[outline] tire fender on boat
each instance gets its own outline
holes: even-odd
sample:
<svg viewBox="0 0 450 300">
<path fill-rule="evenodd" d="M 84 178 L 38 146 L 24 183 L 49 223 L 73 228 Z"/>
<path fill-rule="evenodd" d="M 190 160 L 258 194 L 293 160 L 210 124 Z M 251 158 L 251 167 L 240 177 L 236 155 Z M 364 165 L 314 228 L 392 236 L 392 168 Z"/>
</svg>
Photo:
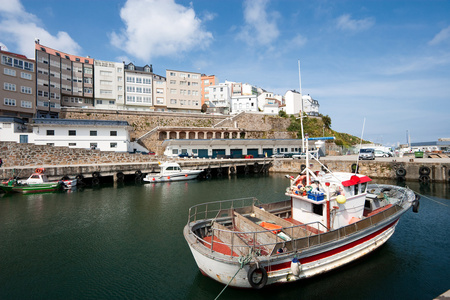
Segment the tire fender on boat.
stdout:
<svg viewBox="0 0 450 300">
<path fill-rule="evenodd" d="M 415 195 L 415 200 L 413 200 L 412 205 L 413 209 L 412 209 L 414 213 L 418 213 L 419 212 L 420 200 L 419 202 L 420 198 L 420 195 L 416 194 Z"/>
<path fill-rule="evenodd" d="M 262 267 L 258 267 L 255 263 L 253 266 L 251 266 L 248 272 L 248 280 L 253 289 L 259 289 L 263 288 L 266 284 L 268 279 L 268 275 L 266 270 Z M 260 273 L 261 277 L 260 279 L 255 281 L 254 277 L 255 273 Z"/>
</svg>

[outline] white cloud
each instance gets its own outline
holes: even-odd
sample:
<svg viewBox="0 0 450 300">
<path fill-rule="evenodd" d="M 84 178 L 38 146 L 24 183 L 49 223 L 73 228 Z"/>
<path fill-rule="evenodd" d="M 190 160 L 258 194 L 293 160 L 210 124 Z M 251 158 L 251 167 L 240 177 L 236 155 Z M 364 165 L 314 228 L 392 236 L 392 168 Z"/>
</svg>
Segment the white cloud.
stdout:
<svg viewBox="0 0 450 300">
<path fill-rule="evenodd" d="M 352 20 L 350 14 L 345 14 L 337 18 L 337 26 L 339 29 L 353 32 L 357 32 L 369 29 L 371 27 L 375 24 L 375 20 L 372 18 L 367 18 L 359 20 L 353 19 Z"/>
<path fill-rule="evenodd" d="M 279 37 L 280 33 L 277 26 L 276 21 L 278 15 L 275 11 L 269 15 L 266 11 L 268 2 L 268 0 L 246 0 L 244 3 L 244 16 L 245 24 L 238 38 L 249 44 L 256 43 L 262 45 L 266 45 L 271 43 Z"/>
<path fill-rule="evenodd" d="M 81 47 L 69 36 L 68 32 L 60 31 L 55 36 L 50 33 L 39 25 L 37 25 L 43 23 L 34 15 L 26 12 L 19 0 L 0 0 L 0 14 L 1 18 L 0 25 L 0 39 L 4 44 L 8 43 L 10 49 L 18 49 L 13 51 L 24 55 L 30 58 L 34 58 L 34 41 L 36 38 L 40 39 L 41 43 L 47 46 L 66 52 L 73 54 L 80 53 Z"/>
<path fill-rule="evenodd" d="M 202 28 L 202 21 L 196 15 L 195 10 L 191 7 L 186 7 L 175 3 L 174 0 L 128 0 L 121 10 L 120 15 L 126 27 L 118 33 L 114 32 L 111 35 L 111 44 L 140 59 L 149 61 L 151 57 L 162 56 L 171 56 L 195 49 L 206 47 L 209 45 L 213 38 L 212 34 Z M 208 20 L 213 16 L 208 14 L 207 18 Z"/>
<path fill-rule="evenodd" d="M 447 26 L 449 27 L 443 29 L 437 34 L 436 34 L 432 40 L 428 42 L 428 44 L 434 46 L 446 41 L 450 41 L 450 26 Z"/>
</svg>

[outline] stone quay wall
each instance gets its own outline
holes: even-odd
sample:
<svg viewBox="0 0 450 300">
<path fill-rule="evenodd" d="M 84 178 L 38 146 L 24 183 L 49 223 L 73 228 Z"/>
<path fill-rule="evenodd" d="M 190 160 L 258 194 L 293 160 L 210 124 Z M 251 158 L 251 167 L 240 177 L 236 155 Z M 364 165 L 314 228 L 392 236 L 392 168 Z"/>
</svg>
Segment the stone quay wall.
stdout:
<svg viewBox="0 0 450 300">
<path fill-rule="evenodd" d="M 212 127 L 221 122 L 217 128 L 237 128 L 247 133 L 247 138 L 270 138 L 275 139 L 296 138 L 296 133 L 286 132 L 286 128 L 290 125 L 290 119 L 276 116 L 271 116 L 255 113 L 243 113 L 236 116 L 201 114 L 203 113 L 181 113 L 159 112 L 125 111 L 98 110 L 69 108 L 65 108 L 61 110 L 60 118 L 70 119 L 113 120 L 127 121 L 133 129 L 131 133 L 131 138 L 134 139 L 138 138 L 156 127 L 162 126 L 183 127 Z"/>
<path fill-rule="evenodd" d="M 104 151 L 64 147 L 41 145 L 27 144 L 23 144 L 12 142 L 0 142 L 0 157 L 3 161 L 2 168 L 14 167 L 31 166 L 40 167 L 50 165 L 71 165 L 94 164 L 119 164 L 147 162 L 158 160 L 154 156 L 136 153 L 132 154 L 125 152 L 108 152 Z"/>
</svg>

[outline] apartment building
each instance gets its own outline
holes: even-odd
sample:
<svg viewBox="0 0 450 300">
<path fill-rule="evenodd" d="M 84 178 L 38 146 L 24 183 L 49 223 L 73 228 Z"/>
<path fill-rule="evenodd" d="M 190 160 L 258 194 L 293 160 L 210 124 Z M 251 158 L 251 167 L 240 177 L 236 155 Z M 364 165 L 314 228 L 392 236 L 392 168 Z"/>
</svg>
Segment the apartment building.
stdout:
<svg viewBox="0 0 450 300">
<path fill-rule="evenodd" d="M 37 72 L 37 78 L 36 117 L 39 118 L 43 117 L 58 118 L 61 107 L 94 107 L 93 70 L 94 60 L 89 57 L 83 57 L 69 54 L 41 45 L 37 39 L 35 45 L 35 53 Z"/>
<path fill-rule="evenodd" d="M 94 90 L 95 108 L 104 109 L 124 109 L 125 103 L 124 95 L 125 93 L 124 67 L 124 63 L 111 62 L 99 60 L 94 60 Z"/>
<path fill-rule="evenodd" d="M 153 110 L 153 69 L 151 65 L 146 65 L 142 67 L 136 66 L 132 63 L 124 65 L 126 82 L 125 85 L 126 89 L 125 92 L 125 96 L 126 100 L 125 104 L 129 110 Z"/>
<path fill-rule="evenodd" d="M 214 75 L 208 75 L 202 74 L 201 77 L 201 103 L 202 105 L 206 103 L 208 105 L 209 105 L 210 95 L 209 93 L 210 91 L 209 87 L 215 85 L 219 84 L 219 79 Z"/>
<path fill-rule="evenodd" d="M 190 112 L 200 112 L 201 108 L 201 74 L 199 73 L 171 70 L 166 70 L 167 98 L 167 107 L 169 111 Z"/>
<path fill-rule="evenodd" d="M 229 85 L 228 85 L 224 83 L 221 83 L 217 85 L 211 85 L 209 88 L 210 103 L 211 107 L 220 107 L 227 108 L 228 113 L 230 111 L 231 103 L 231 91 Z"/>
<path fill-rule="evenodd" d="M 239 95 L 237 96 L 232 96 L 231 101 L 232 112 L 233 114 L 243 112 L 243 111 L 248 112 L 258 112 L 258 99 L 256 95 Z"/>
<path fill-rule="evenodd" d="M 304 111 L 307 115 L 314 116 L 318 116 L 319 114 L 319 108 L 320 106 L 318 101 L 313 99 L 309 94 L 307 95 L 303 95 L 302 97 L 303 103 L 303 107 Z"/>
<path fill-rule="evenodd" d="M 30 59 L 23 55 L 13 53 L 4 51 L 3 52 L 0 47 L 1 62 L 0 85 L 1 83 L 0 98 L 0 116 L 21 118 L 27 121 L 31 120 L 35 112 L 35 99 L 36 93 L 35 70 L 35 64 L 34 60 Z"/>
<path fill-rule="evenodd" d="M 162 76 L 154 74 L 153 77 L 153 102 L 155 109 L 155 111 L 166 111 L 167 109 L 166 92 L 167 85 L 166 84 L 166 78 Z"/>
</svg>

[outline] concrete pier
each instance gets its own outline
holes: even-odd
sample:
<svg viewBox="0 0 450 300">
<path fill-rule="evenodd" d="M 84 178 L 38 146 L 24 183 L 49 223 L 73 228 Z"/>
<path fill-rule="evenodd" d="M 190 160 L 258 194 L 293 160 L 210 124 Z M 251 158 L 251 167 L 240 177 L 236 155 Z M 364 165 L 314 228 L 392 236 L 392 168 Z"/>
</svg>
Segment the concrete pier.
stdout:
<svg viewBox="0 0 450 300">
<path fill-rule="evenodd" d="M 319 160 L 324 166 L 313 160 L 309 161 L 311 170 L 326 170 L 326 166 L 333 171 L 351 172 L 358 168 L 358 172 L 374 179 L 399 179 L 409 181 L 427 180 L 427 182 L 449 182 L 450 176 L 450 159 L 444 158 L 439 159 L 421 158 L 377 158 L 372 161 L 358 161 L 355 155 L 348 156 L 333 156 L 323 157 Z M 159 171 L 159 164 L 157 160 L 148 162 L 87 164 L 67 165 L 46 165 L 0 168 L 0 179 L 4 180 L 13 176 L 18 176 L 22 178 L 26 178 L 33 173 L 36 168 L 44 167 L 46 175 L 52 180 L 60 179 L 66 175 L 70 177 L 80 176 L 84 178 L 101 177 L 111 177 L 111 181 L 115 181 L 119 178 L 145 174 Z M 211 176 L 219 176 L 237 173 L 247 173 L 276 172 L 294 175 L 299 173 L 306 164 L 305 159 L 277 158 L 229 159 L 203 159 L 189 158 L 176 160 L 184 169 L 203 169 Z"/>
</svg>

